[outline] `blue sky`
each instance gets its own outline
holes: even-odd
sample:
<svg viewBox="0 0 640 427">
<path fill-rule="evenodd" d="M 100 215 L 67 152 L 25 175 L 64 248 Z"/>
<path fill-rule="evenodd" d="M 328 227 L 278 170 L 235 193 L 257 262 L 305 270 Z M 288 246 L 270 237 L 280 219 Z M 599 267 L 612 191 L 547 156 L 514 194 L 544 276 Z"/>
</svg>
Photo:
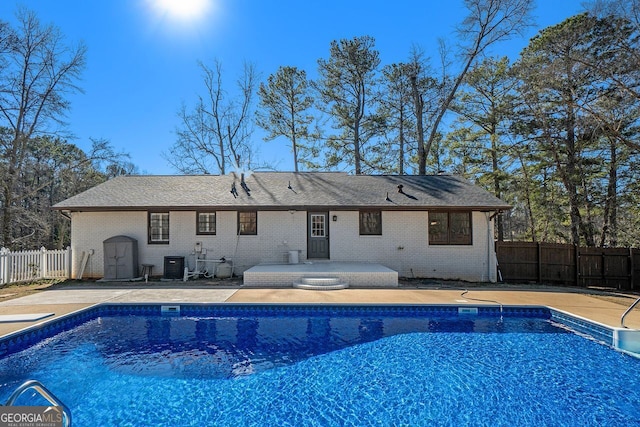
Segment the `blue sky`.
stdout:
<svg viewBox="0 0 640 427">
<path fill-rule="evenodd" d="M 85 93 L 71 96 L 72 108 L 68 115 L 69 130 L 75 135 L 74 143 L 84 150 L 90 147 L 89 137 L 108 139 L 116 150 L 129 153 L 142 174 L 177 174 L 160 154 L 169 150 L 175 139 L 175 129 L 179 122 L 176 113 L 182 103 L 192 105 L 198 93 L 204 93 L 198 60 L 211 64 L 216 57 L 221 62 L 225 88 L 231 89 L 245 61 L 254 63 L 264 79 L 282 65 L 296 66 L 307 71 L 309 78 L 315 78 L 318 58 L 327 58 L 331 41 L 365 35 L 374 36 L 383 65 L 406 60 L 412 45 L 420 46 L 435 61 L 439 37 L 455 44 L 454 29 L 465 14 L 462 0 L 272 0 L 198 0 L 207 3 L 206 10 L 187 18 L 162 6 L 162 2 L 190 3 L 196 0 L 4 0 L 0 3 L 0 18 L 13 23 L 17 4 L 36 11 L 42 23 L 56 24 L 70 42 L 84 41 L 88 49 L 87 64 L 80 84 Z M 517 54 L 540 29 L 558 23 L 581 10 L 581 0 L 538 0 L 535 12 L 536 27 L 529 30 L 527 37 L 495 47 L 494 53 L 517 59 Z M 263 142 L 260 129 L 256 129 L 254 140 L 260 158 L 280 170 L 293 170 L 292 156 L 285 141 Z"/>
</svg>

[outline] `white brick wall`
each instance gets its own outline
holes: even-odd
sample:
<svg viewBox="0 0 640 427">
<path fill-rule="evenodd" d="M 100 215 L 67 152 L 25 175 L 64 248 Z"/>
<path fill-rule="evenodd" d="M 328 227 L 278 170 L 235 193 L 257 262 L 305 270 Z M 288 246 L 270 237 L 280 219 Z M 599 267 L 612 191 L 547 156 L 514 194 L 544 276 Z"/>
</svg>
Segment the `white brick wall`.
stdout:
<svg viewBox="0 0 640 427">
<path fill-rule="evenodd" d="M 260 263 L 288 263 L 288 251 L 295 250 L 301 251 L 300 260 L 306 259 L 306 212 L 272 211 L 258 212 L 258 234 L 254 236 L 237 236 L 237 254 L 235 258 L 236 271 L 240 272 Z M 234 219 L 234 225 L 236 220 L 237 215 Z"/>
<path fill-rule="evenodd" d="M 82 251 L 95 250 L 86 267 L 84 277 L 103 277 L 103 241 L 117 235 L 126 235 L 138 240 L 139 263 L 154 264 L 153 275 L 163 274 L 164 256 L 185 256 L 188 267 L 194 268 L 193 253 L 195 242 L 200 241 L 210 260 L 225 257 L 233 260 L 236 275 L 259 263 L 287 263 L 289 250 L 300 250 L 300 262 L 306 260 L 307 244 L 307 212 L 265 211 L 258 213 L 258 234 L 254 236 L 237 236 L 237 211 L 218 211 L 216 222 L 217 234 L 213 236 L 196 235 L 196 213 L 192 211 L 170 211 L 170 245 L 148 245 L 147 240 L 147 212 L 77 212 L 72 214 L 73 278 L 78 274 Z M 488 213 L 473 212 L 473 246 L 428 246 L 428 212 L 382 212 L 382 236 L 359 236 L 359 215 L 357 211 L 335 211 L 329 213 L 330 259 L 334 261 L 352 261 L 375 262 L 397 271 L 400 277 L 421 277 L 483 281 L 496 279 L 495 257 L 493 253 L 493 227 L 488 231 Z M 337 221 L 331 221 L 333 215 L 337 215 Z"/>
<path fill-rule="evenodd" d="M 456 279 L 475 281 L 495 280 L 495 259 L 493 255 L 493 227 L 490 232 L 491 239 L 487 241 L 487 218 L 485 213 L 472 212 L 473 246 L 458 246 L 428 245 L 428 212 L 400 212 L 382 211 L 382 236 L 359 236 L 359 212 L 331 212 L 330 217 L 337 214 L 338 220 L 330 223 L 331 259 L 343 261 L 361 261 L 376 262 L 398 271 L 400 277 L 422 277 Z M 489 241 L 491 245 L 491 271 L 492 275 L 488 277 L 489 272 L 487 251 Z"/>
</svg>

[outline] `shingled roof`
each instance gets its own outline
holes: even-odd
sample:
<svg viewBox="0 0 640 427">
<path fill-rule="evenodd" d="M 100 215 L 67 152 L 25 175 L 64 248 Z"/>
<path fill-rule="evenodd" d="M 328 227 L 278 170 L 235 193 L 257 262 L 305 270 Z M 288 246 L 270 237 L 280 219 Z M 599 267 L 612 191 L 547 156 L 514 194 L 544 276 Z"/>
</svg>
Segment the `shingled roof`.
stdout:
<svg viewBox="0 0 640 427">
<path fill-rule="evenodd" d="M 138 210 L 160 209 L 183 210 L 205 209 L 234 210 L 245 208 L 256 209 L 308 209 L 312 207 L 336 210 L 354 208 L 372 208 L 390 210 L 459 208 L 477 210 L 508 210 L 510 206 L 486 191 L 457 176 L 447 175 L 415 176 L 368 175 L 354 175 L 332 172 L 253 172 L 244 178 L 244 188 L 242 176 L 235 173 L 226 175 L 146 176 L 119 176 L 54 205 L 52 209 L 69 211 Z"/>
</svg>

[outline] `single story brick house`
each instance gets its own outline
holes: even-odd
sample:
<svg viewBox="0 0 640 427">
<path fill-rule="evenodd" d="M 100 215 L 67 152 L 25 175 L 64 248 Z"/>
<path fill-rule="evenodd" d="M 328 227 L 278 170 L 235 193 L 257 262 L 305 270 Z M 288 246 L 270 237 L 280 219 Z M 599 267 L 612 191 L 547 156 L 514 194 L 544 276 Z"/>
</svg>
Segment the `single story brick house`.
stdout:
<svg viewBox="0 0 640 427">
<path fill-rule="evenodd" d="M 376 262 L 396 271 L 400 277 L 455 279 L 474 281 L 496 281 L 496 259 L 494 249 L 494 219 L 497 214 L 511 208 L 506 203 L 460 177 L 448 175 L 417 176 L 357 175 L 335 172 L 256 172 L 249 174 L 174 176 L 119 176 L 53 206 L 71 219 L 72 277 L 77 277 L 82 266 L 83 277 L 101 278 L 105 273 L 103 243 L 114 236 L 126 236 L 137 241 L 137 259 L 139 264 L 153 264 L 153 275 L 162 275 L 167 257 L 185 256 L 187 267 L 192 268 L 195 257 L 231 260 L 237 275 L 257 264 L 320 261 Z M 88 262 L 82 262 L 83 254 L 92 254 Z"/>
</svg>

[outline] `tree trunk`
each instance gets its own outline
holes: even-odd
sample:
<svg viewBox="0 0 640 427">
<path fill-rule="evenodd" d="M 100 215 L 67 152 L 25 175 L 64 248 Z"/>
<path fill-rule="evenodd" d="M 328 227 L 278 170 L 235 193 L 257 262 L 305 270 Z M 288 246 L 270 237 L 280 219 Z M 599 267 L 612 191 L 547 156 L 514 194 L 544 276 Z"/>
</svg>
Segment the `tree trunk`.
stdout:
<svg viewBox="0 0 640 427">
<path fill-rule="evenodd" d="M 528 171 L 524 160 L 521 152 L 518 149 L 517 155 L 520 162 L 524 180 L 525 199 L 526 203 L 527 215 L 529 218 L 529 227 L 531 234 L 531 238 L 533 242 L 537 242 L 537 238 L 536 225 L 535 218 L 533 213 L 531 193 L 530 188 L 530 180 Z"/>
<path fill-rule="evenodd" d="M 12 232 L 11 231 L 12 221 L 11 208 L 13 201 L 11 184 L 5 181 L 3 191 L 2 221 L 2 247 L 6 247 L 10 248 Z"/>
<path fill-rule="evenodd" d="M 398 171 L 399 175 L 404 175 L 404 158 L 405 154 L 404 149 L 404 108 L 402 105 L 399 112 L 399 160 Z"/>
<path fill-rule="evenodd" d="M 499 172 L 499 166 L 497 148 L 497 136 L 496 123 L 491 123 L 491 132 L 490 136 L 491 144 L 492 170 L 494 189 L 494 193 L 496 197 L 501 198 L 501 190 Z M 496 216 L 497 240 L 500 241 L 504 241 L 504 228 L 503 219 L 501 215 Z"/>
<path fill-rule="evenodd" d="M 359 133 L 359 125 L 356 125 L 354 131 L 354 138 L 353 142 L 354 152 L 354 159 L 355 175 L 362 175 L 361 162 L 360 144 Z"/>
<path fill-rule="evenodd" d="M 298 166 L 298 158 L 297 147 L 296 136 L 295 131 L 292 135 L 292 146 L 294 161 L 294 171 L 297 173 L 299 171 Z"/>
<path fill-rule="evenodd" d="M 600 245 L 603 248 L 607 243 L 607 236 L 609 246 L 613 247 L 617 247 L 617 166 L 617 152 L 615 139 L 611 138 L 610 143 L 609 179 L 607 189 L 607 195 L 605 201 L 603 217 L 604 221 L 601 234 Z"/>
<path fill-rule="evenodd" d="M 295 110 L 295 106 L 291 102 L 289 112 L 292 126 L 291 131 L 292 150 L 294 159 L 294 170 L 297 174 L 298 170 L 298 152 L 297 142 L 296 135 L 297 137 L 296 127 L 296 123 L 295 116 L 296 118 Z"/>
<path fill-rule="evenodd" d="M 362 175 L 361 157 L 362 153 L 361 153 L 360 130 L 363 117 L 364 119 L 365 97 L 365 90 L 363 82 L 357 82 L 358 92 L 359 92 L 354 121 L 354 136 L 353 141 L 354 159 L 355 175 Z"/>
<path fill-rule="evenodd" d="M 425 152 L 424 139 L 423 117 L 424 101 L 421 94 L 419 93 L 417 83 L 417 75 L 413 74 L 410 78 L 411 82 L 412 94 L 414 106 L 414 113 L 416 117 L 416 127 L 418 151 L 418 175 L 426 175 L 426 159 L 427 153 Z"/>
<path fill-rule="evenodd" d="M 568 109 L 566 120 L 566 135 L 565 139 L 566 151 L 566 172 L 564 175 L 564 183 L 568 194 L 570 211 L 570 226 L 571 230 L 572 244 L 580 245 L 580 233 L 582 226 L 582 220 L 579 208 L 581 205 L 576 183 L 577 170 L 576 157 L 575 114 L 573 107 L 573 99 L 569 98 L 569 102 L 566 103 Z M 560 163 L 559 168 L 563 167 Z"/>
<path fill-rule="evenodd" d="M 10 150 L 7 157 L 8 168 L 6 176 L 3 177 L 2 226 L 2 247 L 10 247 L 13 241 L 13 209 L 16 198 L 14 192 L 19 172 L 22 168 L 26 143 L 25 138 L 16 131 L 13 135 L 13 139 Z"/>
</svg>

